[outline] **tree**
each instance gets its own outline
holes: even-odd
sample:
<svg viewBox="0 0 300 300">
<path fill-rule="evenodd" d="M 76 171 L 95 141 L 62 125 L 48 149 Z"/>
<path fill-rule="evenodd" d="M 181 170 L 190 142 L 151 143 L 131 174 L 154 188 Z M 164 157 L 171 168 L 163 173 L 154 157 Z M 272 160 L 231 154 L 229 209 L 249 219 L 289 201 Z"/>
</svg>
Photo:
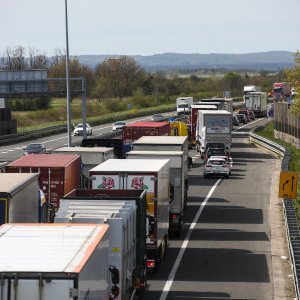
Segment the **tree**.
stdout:
<svg viewBox="0 0 300 300">
<path fill-rule="evenodd" d="M 295 88 L 296 93 L 293 100 L 293 104 L 291 107 L 293 113 L 300 113 L 300 53 L 298 50 L 295 55 L 295 67 L 292 69 L 287 70 L 283 73 L 285 74 L 284 81 L 290 82 L 291 86 Z"/>
<path fill-rule="evenodd" d="M 118 97 L 121 99 L 126 96 L 132 96 L 134 92 L 137 88 L 139 83 L 143 84 L 142 83 L 144 76 L 144 72 L 142 68 L 138 65 L 134 59 L 127 56 L 122 56 L 118 58 L 110 58 L 106 59 L 103 63 L 97 65 L 95 73 L 96 75 L 96 84 L 95 95 L 100 99 L 103 97 Z"/>
</svg>

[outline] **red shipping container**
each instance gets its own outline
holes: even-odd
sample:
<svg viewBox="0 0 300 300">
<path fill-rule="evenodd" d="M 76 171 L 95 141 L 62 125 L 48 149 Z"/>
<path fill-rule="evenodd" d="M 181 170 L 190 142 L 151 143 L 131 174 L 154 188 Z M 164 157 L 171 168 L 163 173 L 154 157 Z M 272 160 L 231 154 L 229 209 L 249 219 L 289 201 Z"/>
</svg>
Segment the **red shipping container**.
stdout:
<svg viewBox="0 0 300 300">
<path fill-rule="evenodd" d="M 139 139 L 140 137 L 145 136 L 168 136 L 170 132 L 170 126 L 168 122 L 136 122 L 123 127 L 122 136 L 123 142 L 126 144 L 130 144 Z"/>
<path fill-rule="evenodd" d="M 57 211 L 59 206 L 59 202 L 62 197 L 74 189 L 80 188 L 81 178 L 81 159 L 80 155 L 66 154 L 33 154 L 24 156 L 5 166 L 5 173 L 40 173 L 39 180 L 39 188 L 44 192 L 47 202 L 53 205 Z"/>
</svg>

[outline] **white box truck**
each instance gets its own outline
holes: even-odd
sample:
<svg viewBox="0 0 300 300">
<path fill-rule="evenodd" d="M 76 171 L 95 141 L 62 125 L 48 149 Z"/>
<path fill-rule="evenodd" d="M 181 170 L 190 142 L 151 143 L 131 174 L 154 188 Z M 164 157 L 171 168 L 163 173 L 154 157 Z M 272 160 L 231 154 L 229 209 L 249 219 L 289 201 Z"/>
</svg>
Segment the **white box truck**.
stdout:
<svg viewBox="0 0 300 300">
<path fill-rule="evenodd" d="M 206 150 L 206 143 L 223 143 L 226 152 L 230 153 L 231 149 L 232 137 L 232 113 L 225 110 L 219 110 L 215 111 L 205 110 L 206 111 L 198 110 L 198 117 L 196 127 L 197 150 L 201 153 L 201 158 L 203 158 Z"/>
<path fill-rule="evenodd" d="M 132 280 L 132 275 L 136 264 L 135 261 L 136 257 L 135 253 L 136 247 L 136 232 L 135 228 L 136 224 L 136 212 L 137 208 L 135 203 L 129 203 L 110 200 L 102 201 L 84 200 L 80 201 L 67 199 L 61 199 L 60 207 L 57 212 L 54 222 L 57 223 L 76 223 L 99 224 L 107 224 L 110 226 L 108 234 L 109 242 L 109 265 L 112 265 L 119 270 L 119 278 L 120 282 L 116 285 L 119 291 L 119 295 L 114 299 L 118 300 L 125 299 L 127 292 L 131 286 Z M 111 288 L 115 289 L 115 287 L 111 282 Z"/>
<path fill-rule="evenodd" d="M 188 192 L 188 169 L 189 165 L 188 142 L 188 137 L 184 136 L 144 136 L 139 139 L 133 143 L 132 150 L 137 151 L 184 151 L 184 202 L 186 207 Z"/>
<path fill-rule="evenodd" d="M 185 200 L 184 196 L 185 192 L 184 177 L 184 151 L 131 151 L 127 153 L 127 159 L 170 159 L 170 180 L 171 190 L 170 197 L 169 226 L 169 232 L 174 234 L 180 235 L 182 227 L 183 221 L 183 213 L 185 206 Z"/>
<path fill-rule="evenodd" d="M 39 174 L 35 173 L 0 173 L 0 225 L 6 223 L 38 223 L 41 219 L 41 206 L 39 194 Z"/>
<path fill-rule="evenodd" d="M 176 99 L 177 115 L 189 115 L 191 111 L 191 106 L 193 103 L 193 97 L 180 97 Z"/>
<path fill-rule="evenodd" d="M 81 300 L 88 299 L 98 300 L 103 299 L 107 300 L 110 293 L 108 283 L 110 275 L 108 261 L 108 249 L 109 245 L 108 234 L 109 225 L 105 224 L 100 225 L 90 224 L 5 224 L 0 227 L 0 259 L 1 299 L 44 300 L 51 300 L 58 299 L 62 300 L 77 299 Z"/>
<path fill-rule="evenodd" d="M 268 105 L 267 104 L 267 93 L 265 92 L 249 92 L 245 101 L 245 105 L 248 110 L 252 110 L 254 113 L 255 117 L 265 117 L 267 114 Z"/>
<path fill-rule="evenodd" d="M 248 94 L 251 92 L 261 92 L 261 88 L 260 86 L 252 85 L 246 85 L 248 86 L 244 86 L 243 93 L 243 99 L 245 104 L 247 97 L 248 99 Z"/>
<path fill-rule="evenodd" d="M 169 160 L 126 160 L 110 159 L 90 170 L 91 188 L 104 190 L 104 195 L 106 190 L 120 189 L 131 190 L 147 190 L 147 212 L 148 230 L 146 242 L 147 252 L 147 267 L 158 272 L 160 260 L 165 256 L 168 240 L 169 218 Z"/>
</svg>

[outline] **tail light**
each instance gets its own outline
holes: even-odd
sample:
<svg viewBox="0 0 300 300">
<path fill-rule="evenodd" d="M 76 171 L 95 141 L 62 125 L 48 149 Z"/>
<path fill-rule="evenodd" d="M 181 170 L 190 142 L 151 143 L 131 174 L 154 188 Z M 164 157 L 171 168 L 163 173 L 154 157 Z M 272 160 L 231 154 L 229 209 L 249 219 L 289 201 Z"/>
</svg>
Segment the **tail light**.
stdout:
<svg viewBox="0 0 300 300">
<path fill-rule="evenodd" d="M 171 217 L 172 219 L 176 219 L 179 218 L 179 215 L 175 214 L 172 214 Z"/>
<path fill-rule="evenodd" d="M 224 168 L 228 168 L 228 165 L 226 164 L 223 165 Z"/>
<path fill-rule="evenodd" d="M 204 167 L 211 167 L 213 166 L 208 164 Z"/>
<path fill-rule="evenodd" d="M 147 267 L 150 268 L 154 268 L 155 266 L 155 260 L 147 260 Z"/>
</svg>

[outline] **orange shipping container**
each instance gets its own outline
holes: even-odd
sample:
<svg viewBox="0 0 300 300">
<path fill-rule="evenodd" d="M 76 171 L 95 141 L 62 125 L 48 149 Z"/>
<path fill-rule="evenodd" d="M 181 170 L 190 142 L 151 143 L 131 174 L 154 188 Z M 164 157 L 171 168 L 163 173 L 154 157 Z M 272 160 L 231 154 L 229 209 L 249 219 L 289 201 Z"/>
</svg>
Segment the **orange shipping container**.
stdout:
<svg viewBox="0 0 300 300">
<path fill-rule="evenodd" d="M 39 188 L 44 192 L 47 202 L 53 205 L 57 211 L 59 206 L 59 202 L 62 197 L 74 189 L 80 188 L 81 178 L 81 159 L 80 155 L 66 154 L 34 154 L 30 155 L 24 156 L 16 160 L 5 167 L 5 173 L 39 173 Z"/>
</svg>

